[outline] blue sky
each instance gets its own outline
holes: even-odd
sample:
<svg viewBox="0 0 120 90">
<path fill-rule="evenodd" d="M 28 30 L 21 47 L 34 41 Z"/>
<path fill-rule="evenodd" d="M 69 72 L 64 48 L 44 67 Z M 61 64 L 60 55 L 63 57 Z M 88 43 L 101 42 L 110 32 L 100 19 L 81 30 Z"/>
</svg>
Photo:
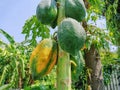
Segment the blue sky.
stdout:
<svg viewBox="0 0 120 90">
<path fill-rule="evenodd" d="M 36 8 L 38 4 L 41 1 L 39 0 L 1 0 L 0 5 L 0 28 L 4 30 L 12 36 L 13 36 L 16 42 L 20 42 L 24 40 L 24 35 L 21 34 L 23 25 L 24 25 L 25 21 L 26 20 L 36 13 Z M 5 40 L 1 34 L 0 33 L 0 38 L 3 38 Z"/>
<path fill-rule="evenodd" d="M 2 0 L 0 3 L 0 28 L 4 30 L 12 36 L 13 36 L 16 42 L 20 42 L 24 40 L 24 35 L 21 34 L 23 25 L 24 25 L 25 21 L 26 20 L 36 13 L 36 8 L 39 3 L 42 0 L 18 0 L 20 1 L 16 0 Z M 97 26 L 101 27 L 105 27 L 104 23 L 102 22 L 106 22 L 102 20 L 101 22 L 101 20 L 99 21 L 98 22 Z M 0 34 L 0 39 L 1 37 L 4 41 L 6 39 Z"/>
</svg>

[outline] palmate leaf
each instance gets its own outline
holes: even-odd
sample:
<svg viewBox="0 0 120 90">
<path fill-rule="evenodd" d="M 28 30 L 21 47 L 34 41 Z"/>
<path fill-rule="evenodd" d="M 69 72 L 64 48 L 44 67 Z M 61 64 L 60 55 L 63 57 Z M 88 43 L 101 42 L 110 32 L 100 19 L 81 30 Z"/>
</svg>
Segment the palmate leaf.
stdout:
<svg viewBox="0 0 120 90">
<path fill-rule="evenodd" d="M 11 37 L 8 33 L 1 29 L 0 28 L 0 33 L 5 36 L 10 43 L 10 44 L 14 44 L 15 42 L 13 38 L 14 37 Z"/>
<path fill-rule="evenodd" d="M 25 34 L 25 40 L 31 40 L 29 42 L 31 43 L 29 44 L 36 45 L 37 44 L 37 40 L 39 37 L 39 41 L 41 39 L 50 37 L 50 32 L 49 28 L 45 25 L 41 24 L 37 19 L 35 15 L 34 14 L 31 18 L 27 19 L 23 27 L 22 34 Z"/>
<path fill-rule="evenodd" d="M 95 13 L 103 13 L 101 12 L 104 6 L 104 1 L 102 0 L 88 0 L 91 6 L 91 7 Z M 95 8 L 92 8 L 93 7 Z"/>
<path fill-rule="evenodd" d="M 93 25 L 89 25 L 89 23 L 87 28 L 88 32 L 87 37 L 85 44 L 86 48 L 89 50 L 92 44 L 94 44 L 94 46 L 98 49 L 104 49 L 109 50 L 110 46 L 109 48 L 110 41 L 111 43 L 114 38 L 111 34 L 111 32 L 110 32 L 106 29 L 102 29 Z"/>
</svg>

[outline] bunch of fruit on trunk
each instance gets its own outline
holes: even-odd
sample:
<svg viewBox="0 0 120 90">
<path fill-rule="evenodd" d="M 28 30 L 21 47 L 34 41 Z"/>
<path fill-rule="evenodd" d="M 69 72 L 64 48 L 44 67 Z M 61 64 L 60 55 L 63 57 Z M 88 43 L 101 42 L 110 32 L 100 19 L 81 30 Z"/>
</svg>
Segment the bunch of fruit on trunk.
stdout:
<svg viewBox="0 0 120 90">
<path fill-rule="evenodd" d="M 58 47 L 59 47 L 66 52 L 69 53 L 73 60 L 73 62 L 76 63 L 72 65 L 79 64 L 75 60 L 74 60 L 77 55 L 78 62 L 80 59 L 79 52 L 80 50 L 84 45 L 86 39 L 86 35 L 85 31 L 80 22 L 85 19 L 86 13 L 85 5 L 84 4 L 83 0 L 65 0 L 65 17 L 58 25 L 57 21 L 58 19 L 59 7 L 62 5 L 56 0 L 41 0 L 41 1 L 38 5 L 36 11 L 36 16 L 37 18 L 42 24 L 51 26 L 53 28 L 58 27 L 56 38 L 57 36 L 57 39 L 50 38 L 48 39 L 43 39 L 37 46 L 33 51 L 30 58 L 30 66 L 32 74 L 34 78 L 43 76 L 49 73 L 51 73 L 50 72 L 56 63 L 58 58 Z M 77 65 L 79 66 L 81 65 Z"/>
</svg>

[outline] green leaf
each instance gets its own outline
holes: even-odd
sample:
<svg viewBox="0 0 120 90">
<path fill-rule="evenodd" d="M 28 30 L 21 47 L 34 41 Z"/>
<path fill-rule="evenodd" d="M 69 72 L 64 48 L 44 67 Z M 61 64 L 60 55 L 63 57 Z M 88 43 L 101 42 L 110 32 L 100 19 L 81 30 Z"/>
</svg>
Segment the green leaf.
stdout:
<svg viewBox="0 0 120 90">
<path fill-rule="evenodd" d="M 4 30 L 0 29 L 0 33 L 5 36 L 10 43 L 13 44 L 15 43 L 14 39 L 6 32 Z"/>
<path fill-rule="evenodd" d="M 11 86 L 11 84 L 6 84 L 2 86 L 1 85 L 0 90 L 9 90 Z"/>
<path fill-rule="evenodd" d="M 48 27 L 48 26 L 41 24 L 37 19 L 35 15 L 32 16 L 32 17 L 27 20 L 26 21 L 23 27 L 22 34 L 25 34 L 25 40 L 29 40 L 28 39 L 30 40 L 30 44 L 33 45 L 33 46 L 37 44 L 37 40 L 41 41 L 40 40 L 42 39 L 51 37 L 50 36 L 50 31 Z"/>
</svg>

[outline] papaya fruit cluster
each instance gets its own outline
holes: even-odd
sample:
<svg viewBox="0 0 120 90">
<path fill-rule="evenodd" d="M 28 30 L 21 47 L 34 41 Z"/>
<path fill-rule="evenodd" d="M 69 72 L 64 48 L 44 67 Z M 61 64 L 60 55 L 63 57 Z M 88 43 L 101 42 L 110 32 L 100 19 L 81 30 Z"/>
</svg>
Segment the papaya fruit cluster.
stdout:
<svg viewBox="0 0 120 90">
<path fill-rule="evenodd" d="M 85 20 L 86 12 L 85 6 L 83 0 L 65 0 L 65 16 L 66 18 L 62 20 L 58 26 L 57 37 L 57 41 L 59 46 L 65 51 L 69 53 L 71 54 L 69 55 L 75 56 L 77 55 L 79 51 L 84 45 L 85 40 L 86 38 L 86 34 L 84 29 L 80 23 L 84 18 Z M 49 39 L 45 39 L 41 41 L 33 51 L 30 58 L 30 65 L 33 77 L 42 76 L 47 74 L 51 71 L 55 64 L 57 59 L 57 44 L 55 40 Z M 45 25 L 49 25 L 53 28 L 55 28 L 57 25 L 58 14 L 60 3 L 56 0 L 41 0 L 41 1 L 38 5 L 36 11 L 36 16 L 37 18 L 41 23 Z"/>
<path fill-rule="evenodd" d="M 58 11 L 60 4 L 57 0 L 41 0 L 41 1 L 38 5 L 36 10 L 36 14 L 37 18 L 42 24 L 49 25 L 54 28 L 57 26 L 57 21 L 59 10 Z M 85 18 L 86 14 L 86 11 L 85 6 L 83 0 L 65 0 L 65 17 L 67 18 L 69 18 L 67 17 L 72 18 L 80 22 L 81 21 Z"/>
<path fill-rule="evenodd" d="M 57 39 L 58 37 L 58 42 L 61 48 L 65 51 L 73 55 L 75 55 L 77 51 L 78 52 L 83 46 L 86 38 L 86 34 L 85 31 L 82 26 L 79 22 L 80 22 L 84 19 L 86 15 L 86 11 L 85 6 L 83 0 L 65 0 L 65 16 L 66 18 L 62 21 L 61 22 L 59 26 L 58 27 L 58 34 Z M 41 1 L 37 7 L 36 14 L 37 17 L 40 22 L 47 25 L 52 25 L 52 27 L 56 27 L 57 23 L 57 20 L 60 3 L 55 0 L 41 0 Z"/>
</svg>

